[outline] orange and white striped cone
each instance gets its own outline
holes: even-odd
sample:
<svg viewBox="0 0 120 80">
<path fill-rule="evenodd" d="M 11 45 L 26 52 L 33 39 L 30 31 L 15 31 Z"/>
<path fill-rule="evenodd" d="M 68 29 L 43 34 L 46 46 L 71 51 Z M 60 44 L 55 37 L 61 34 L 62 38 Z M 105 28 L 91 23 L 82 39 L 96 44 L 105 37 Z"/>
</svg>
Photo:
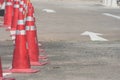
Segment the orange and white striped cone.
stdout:
<svg viewBox="0 0 120 80">
<path fill-rule="evenodd" d="M 14 14 L 12 24 L 10 34 L 11 32 L 12 39 L 14 44 L 15 44 L 15 40 L 16 30 L 17 23 L 19 10 L 19 7 L 22 7 L 24 6 L 24 1 L 22 0 L 14 0 Z M 23 7 L 23 15 L 24 14 L 25 15 L 25 12 Z M 26 16 L 24 16 L 24 17 L 25 17 Z"/>
<path fill-rule="evenodd" d="M 47 62 L 41 63 L 43 62 L 39 62 L 39 53 L 37 40 L 36 33 L 36 27 L 34 25 L 34 20 L 32 10 L 33 9 L 28 7 L 28 12 L 26 20 L 26 29 L 27 37 L 28 47 L 28 51 L 30 59 L 30 64 L 34 66 L 41 66 L 47 64 Z"/>
<path fill-rule="evenodd" d="M 33 6 L 32 3 L 27 4 L 32 8 L 32 9 L 33 14 L 34 22 L 36 22 L 35 15 L 35 11 Z M 47 56 L 42 56 L 40 55 L 39 58 L 42 59 L 47 59 Z M 45 50 L 40 48 L 39 52 L 40 50 L 40 53 L 42 52 L 46 53 Z M 43 45 L 39 42 L 37 42 L 39 47 L 41 47 Z M 37 28 L 36 30 L 36 34 L 37 34 Z M 36 28 L 36 23 L 35 26 Z M 37 37 L 38 36 L 36 36 L 36 37 Z M 38 40 L 37 39 L 37 41 L 38 41 Z"/>
<path fill-rule="evenodd" d="M 7 26 L 8 29 L 11 29 L 12 20 L 13 10 L 13 0 L 6 0 L 5 15 L 4 16 L 4 25 Z"/>
<path fill-rule="evenodd" d="M 39 71 L 40 70 L 35 70 L 31 69 L 30 61 L 27 49 L 28 43 L 27 45 L 26 38 L 25 23 L 24 22 L 23 7 L 21 8 L 20 6 L 19 13 L 18 21 L 16 34 L 15 45 L 14 52 L 13 56 L 12 69 L 8 70 L 8 72 L 19 73 L 34 73 Z"/>
<path fill-rule="evenodd" d="M 32 15 L 34 20 L 34 25 L 36 29 L 35 32 L 36 39 L 38 47 L 37 50 L 38 48 L 38 53 L 44 52 L 45 54 L 45 50 L 40 48 L 39 50 L 39 46 L 43 46 L 42 45 L 41 43 L 38 43 L 37 34 L 37 30 L 35 22 L 36 21 L 35 18 L 34 12 L 34 8 L 32 4 L 33 3 L 29 3 L 28 5 L 30 9 L 31 8 L 32 11 L 31 12 Z M 42 56 L 40 53 L 39 59 L 47 59 L 47 56 Z"/>
<path fill-rule="evenodd" d="M 24 9 L 27 5 L 27 0 L 23 0 L 24 2 Z"/>
<path fill-rule="evenodd" d="M 34 8 L 33 6 L 32 3 L 28 3 L 29 7 L 31 7 L 32 8 L 32 12 L 33 12 L 33 18 L 34 18 L 34 22 L 36 22 L 36 19 L 35 19 L 35 11 L 34 11 Z M 42 45 L 41 43 L 38 43 L 38 46 L 41 47 Z M 40 52 L 43 52 L 44 50 L 43 49 L 40 49 Z M 36 27 L 36 25 L 35 26 Z M 37 30 L 37 29 L 36 30 Z M 36 31 L 37 32 L 37 31 Z"/>
<path fill-rule="evenodd" d="M 3 75 L 2 66 L 1 61 L 1 57 L 0 60 L 0 80 L 16 80 L 13 78 L 4 78 Z"/>
<path fill-rule="evenodd" d="M 18 16 L 19 12 L 19 8 L 20 4 L 19 6 L 19 0 L 14 0 L 14 8 L 13 12 L 14 10 L 13 16 L 14 14 L 13 18 L 10 32 L 11 34 L 12 39 L 14 42 L 15 38 L 16 30 L 17 26 Z"/>
<path fill-rule="evenodd" d="M 25 21 L 26 17 L 26 12 L 24 0 L 20 0 L 20 6 L 24 7 L 23 8 L 24 20 L 25 23 L 26 19 Z"/>
<path fill-rule="evenodd" d="M 20 5 L 23 6 L 24 19 L 24 22 L 26 22 L 26 18 L 27 10 L 27 6 L 25 0 L 20 0 Z"/>
<path fill-rule="evenodd" d="M 26 0 L 22 0 L 24 1 L 24 8 L 27 13 L 27 1 Z"/>
</svg>

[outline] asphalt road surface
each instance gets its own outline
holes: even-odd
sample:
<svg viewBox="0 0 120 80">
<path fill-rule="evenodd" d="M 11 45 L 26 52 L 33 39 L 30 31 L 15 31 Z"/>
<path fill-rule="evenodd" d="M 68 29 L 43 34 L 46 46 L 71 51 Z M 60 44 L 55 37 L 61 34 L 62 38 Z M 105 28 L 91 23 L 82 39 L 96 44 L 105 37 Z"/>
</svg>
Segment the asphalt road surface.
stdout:
<svg viewBox="0 0 120 80">
<path fill-rule="evenodd" d="M 103 6 L 99 3 L 93 2 L 74 2 L 54 1 L 53 1 L 32 0 L 32 2 L 35 8 L 36 24 L 37 25 L 38 39 L 42 44 L 42 48 L 45 49 L 46 52 L 48 56 L 48 62 L 50 63 L 44 66 L 32 66 L 33 69 L 40 69 L 41 71 L 37 73 L 33 74 L 13 74 L 9 74 L 4 77 L 13 77 L 17 79 L 15 80 L 119 80 L 120 78 L 120 24 L 120 9 L 110 8 Z M 3 68 L 3 69 L 7 69 L 11 67 L 12 54 L 13 52 L 14 47 L 10 37 L 9 36 L 9 32 L 6 32 L 2 27 L 0 31 L 2 34 L 0 37 L 0 54 L 2 58 Z"/>
</svg>

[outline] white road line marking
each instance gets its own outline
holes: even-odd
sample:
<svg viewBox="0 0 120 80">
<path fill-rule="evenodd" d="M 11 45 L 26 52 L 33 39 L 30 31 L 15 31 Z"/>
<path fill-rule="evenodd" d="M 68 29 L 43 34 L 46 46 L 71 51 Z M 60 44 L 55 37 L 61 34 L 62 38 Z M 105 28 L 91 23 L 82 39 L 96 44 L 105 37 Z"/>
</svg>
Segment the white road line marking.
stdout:
<svg viewBox="0 0 120 80">
<path fill-rule="evenodd" d="M 108 16 L 118 19 L 120 19 L 120 16 L 118 16 L 108 13 L 104 13 L 102 14 Z"/>
<path fill-rule="evenodd" d="M 8 76 L 6 75 L 11 75 L 13 73 L 3 73 L 3 77 Z M 12 66 L 11 66 L 7 69 L 12 69 Z"/>
<path fill-rule="evenodd" d="M 51 9 L 43 9 L 42 11 L 49 13 L 56 13 L 56 11 Z"/>
<path fill-rule="evenodd" d="M 99 33 L 97 33 L 86 31 L 80 35 L 88 35 L 92 41 L 108 41 L 108 40 L 103 38 L 97 35 L 103 35 Z"/>
</svg>

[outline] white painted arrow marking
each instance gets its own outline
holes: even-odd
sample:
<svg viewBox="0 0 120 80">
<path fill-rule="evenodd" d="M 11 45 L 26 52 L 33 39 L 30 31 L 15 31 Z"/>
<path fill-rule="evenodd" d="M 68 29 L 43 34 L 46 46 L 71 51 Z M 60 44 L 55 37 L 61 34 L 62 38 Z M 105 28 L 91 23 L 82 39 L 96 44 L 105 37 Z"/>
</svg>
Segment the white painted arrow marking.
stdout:
<svg viewBox="0 0 120 80">
<path fill-rule="evenodd" d="M 88 35 L 92 41 L 108 41 L 108 40 L 103 38 L 97 35 L 103 35 L 99 33 L 97 33 L 86 31 L 80 35 Z"/>
<path fill-rule="evenodd" d="M 118 16 L 108 13 L 104 13 L 102 14 L 110 17 L 112 17 L 118 19 L 120 19 L 120 16 Z"/>
<path fill-rule="evenodd" d="M 47 9 L 43 9 L 42 11 L 49 13 L 56 13 L 56 11 L 55 10 Z"/>
</svg>

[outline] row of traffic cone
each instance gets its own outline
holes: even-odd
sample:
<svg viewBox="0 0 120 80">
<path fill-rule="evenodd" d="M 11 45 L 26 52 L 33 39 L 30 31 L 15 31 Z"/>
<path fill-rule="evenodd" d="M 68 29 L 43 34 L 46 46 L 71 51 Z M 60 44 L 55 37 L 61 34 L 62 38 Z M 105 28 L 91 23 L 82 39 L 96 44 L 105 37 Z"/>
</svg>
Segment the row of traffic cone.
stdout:
<svg viewBox="0 0 120 80">
<path fill-rule="evenodd" d="M 14 28 L 13 29 L 15 28 L 15 24 L 14 21 L 16 21 L 18 14 L 17 14 L 19 6 L 19 4 L 24 6 L 24 7 L 27 11 L 27 4 L 31 2 L 28 0 L 6 0 L 5 7 L 4 21 L 4 26 L 7 26 L 8 29 Z M 16 25 L 17 25 L 17 24 L 16 23 Z"/>
<path fill-rule="evenodd" d="M 29 48 L 28 50 L 28 45 L 26 35 L 25 24 L 24 20 L 23 5 L 20 5 L 18 19 L 17 27 L 16 34 L 15 43 L 15 47 L 13 55 L 13 58 L 12 69 L 8 70 L 11 72 L 37 72 L 37 70 L 34 70 L 30 68 L 30 58 L 28 52 Z"/>
<path fill-rule="evenodd" d="M 31 73 L 37 72 L 40 70 L 35 70 L 31 69 L 31 65 L 36 66 L 41 66 L 47 64 L 47 62 L 42 63 L 41 61 L 43 58 L 47 58 L 44 56 L 42 56 L 38 53 L 40 52 L 38 44 L 37 36 L 37 32 L 35 24 L 34 9 L 33 5 L 32 4 L 29 0 L 29 4 L 26 0 L 7 0 L 6 9 L 6 13 L 4 17 L 4 18 L 6 22 L 3 23 L 10 26 L 9 27 L 9 28 L 12 34 L 13 37 L 14 35 L 15 42 L 15 46 L 13 54 L 12 69 L 8 70 L 5 71 L 8 72 L 15 72 L 22 73 L 20 72 Z M 11 12 L 12 13 L 8 15 L 7 12 L 9 12 L 9 14 L 11 10 Z M 15 15 L 11 17 L 11 14 L 14 14 Z M 9 1 L 9 6 L 8 4 Z M 8 18 L 9 16 L 9 20 Z M 40 59 L 40 63 L 39 61 Z"/>
<path fill-rule="evenodd" d="M 11 9 L 12 11 L 12 1 L 7 0 L 9 1 L 6 2 L 6 9 L 5 13 L 10 13 L 8 14 L 4 17 L 4 24 L 6 24 L 2 27 L 6 27 L 10 28 L 10 23 L 9 23 L 12 16 Z M 3 77 L 3 73 L 1 61 L 1 56 L 0 59 L 0 80 L 16 80 L 13 78 L 5 78 Z M 9 6 L 10 6 L 10 7 L 9 8 Z"/>
</svg>

